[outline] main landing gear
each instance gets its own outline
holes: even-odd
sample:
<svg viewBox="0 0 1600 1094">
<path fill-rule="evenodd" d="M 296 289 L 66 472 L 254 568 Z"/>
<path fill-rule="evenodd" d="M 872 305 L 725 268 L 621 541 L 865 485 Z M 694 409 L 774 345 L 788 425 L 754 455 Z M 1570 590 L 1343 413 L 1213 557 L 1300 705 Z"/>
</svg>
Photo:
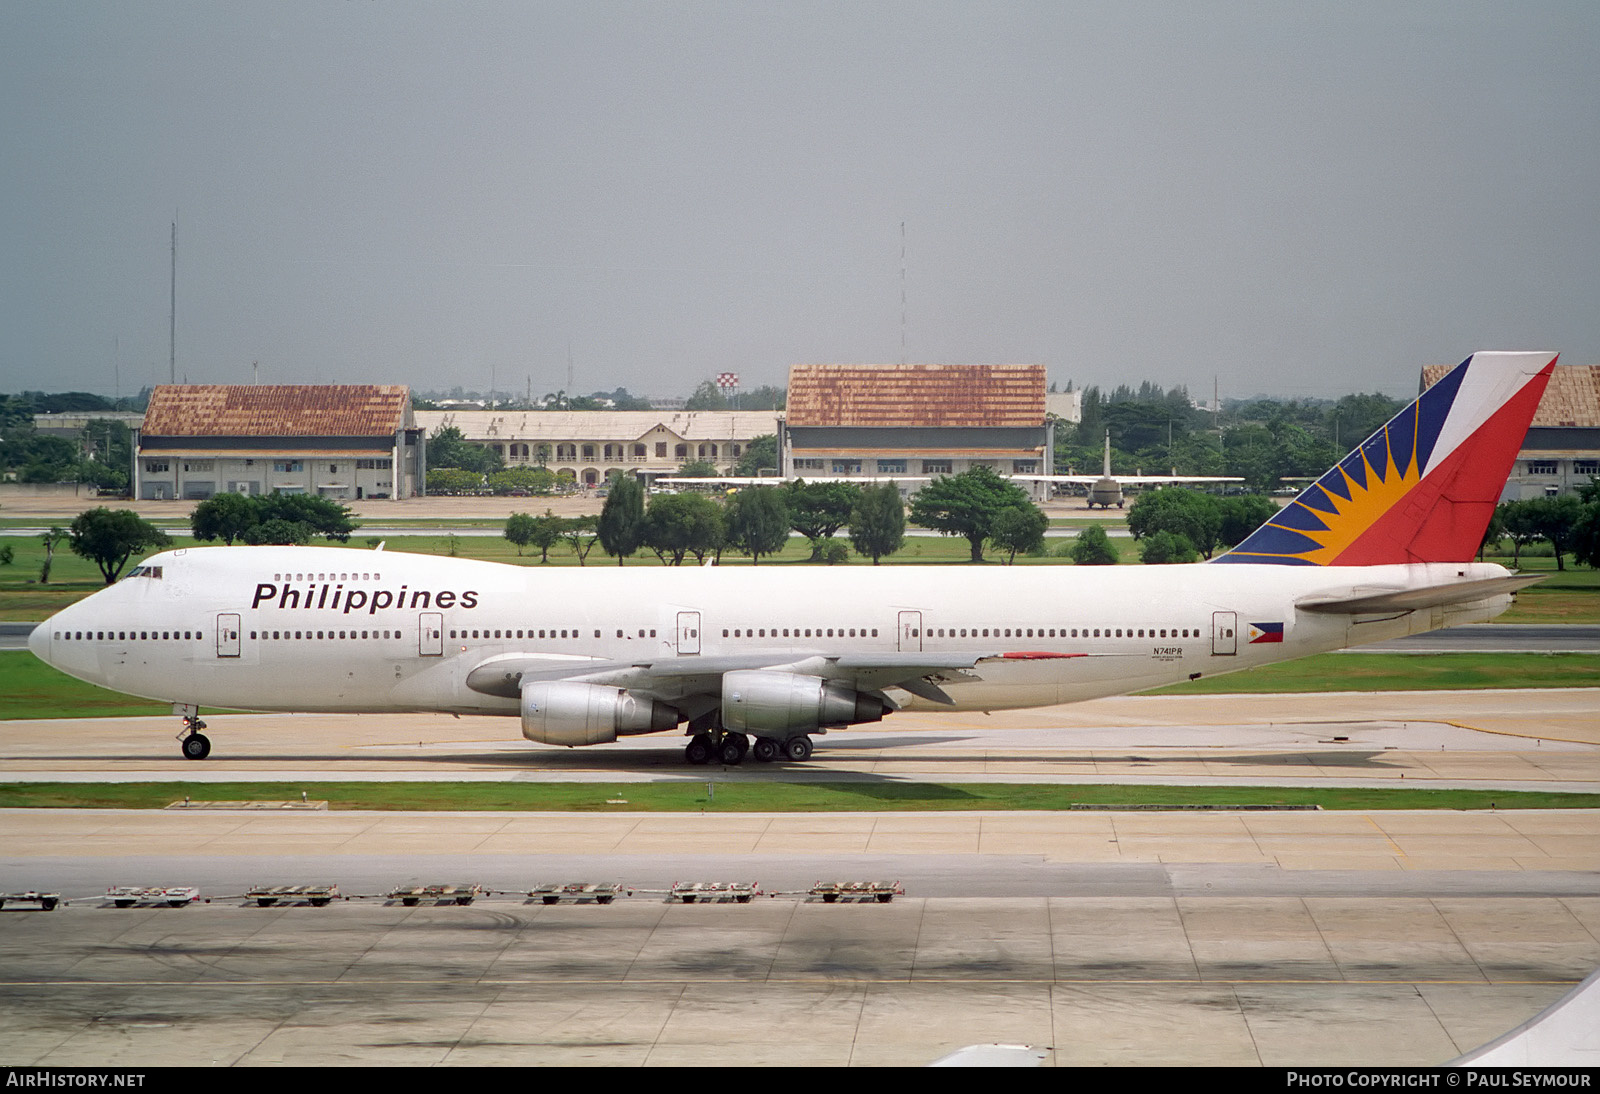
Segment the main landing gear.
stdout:
<svg viewBox="0 0 1600 1094">
<path fill-rule="evenodd" d="M 185 733 L 180 736 L 182 754 L 188 760 L 204 760 L 211 752 L 211 741 L 200 731 L 206 728 L 206 723 L 197 716 L 184 717 Z"/>
<path fill-rule="evenodd" d="M 813 749 L 810 737 L 802 734 L 780 741 L 774 738 L 758 737 L 752 743 L 746 734 L 715 731 L 696 733 L 685 748 L 685 762 L 698 766 L 715 761 L 726 766 L 736 766 L 742 763 L 748 753 L 758 762 L 769 763 L 783 757 L 795 762 L 803 762 L 811 757 Z"/>
</svg>

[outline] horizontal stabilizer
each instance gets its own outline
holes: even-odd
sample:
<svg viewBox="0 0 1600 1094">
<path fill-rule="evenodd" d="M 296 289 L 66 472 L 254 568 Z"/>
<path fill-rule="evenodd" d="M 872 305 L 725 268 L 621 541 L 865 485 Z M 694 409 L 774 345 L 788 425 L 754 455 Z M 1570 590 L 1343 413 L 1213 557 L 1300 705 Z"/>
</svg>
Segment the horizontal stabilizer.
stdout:
<svg viewBox="0 0 1600 1094">
<path fill-rule="evenodd" d="M 1344 596 L 1307 598 L 1296 603 L 1297 608 L 1307 611 L 1326 614 L 1366 614 L 1380 612 L 1406 611 L 1451 604 L 1466 603 L 1515 592 L 1543 579 L 1543 574 L 1525 574 L 1504 577 L 1409 588 L 1395 588 L 1357 587 Z"/>
</svg>

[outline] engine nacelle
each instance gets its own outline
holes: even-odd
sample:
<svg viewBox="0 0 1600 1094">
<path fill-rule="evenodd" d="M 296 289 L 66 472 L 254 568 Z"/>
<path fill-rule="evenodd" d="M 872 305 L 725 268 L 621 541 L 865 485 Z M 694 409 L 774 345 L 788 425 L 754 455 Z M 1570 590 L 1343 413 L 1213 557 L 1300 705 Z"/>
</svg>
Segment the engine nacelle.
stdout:
<svg viewBox="0 0 1600 1094">
<path fill-rule="evenodd" d="M 559 681 L 530 683 L 521 687 L 521 717 L 523 735 L 530 740 L 553 745 L 582 746 L 613 742 L 617 736 L 671 729 L 681 720 L 677 710 L 660 702 L 639 698 L 622 689 L 578 682 Z"/>
<path fill-rule="evenodd" d="M 725 729 L 780 739 L 812 732 L 824 726 L 839 726 L 880 720 L 888 708 L 882 700 L 815 676 L 772 670 L 739 670 L 723 674 L 721 717 Z"/>
</svg>

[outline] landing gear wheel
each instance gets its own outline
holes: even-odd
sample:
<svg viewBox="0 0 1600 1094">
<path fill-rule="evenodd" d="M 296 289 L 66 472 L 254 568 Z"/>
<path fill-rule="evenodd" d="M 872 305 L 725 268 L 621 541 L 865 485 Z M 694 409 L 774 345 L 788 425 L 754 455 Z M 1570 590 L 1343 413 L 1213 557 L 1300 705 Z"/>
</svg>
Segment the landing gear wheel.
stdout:
<svg viewBox="0 0 1600 1094">
<path fill-rule="evenodd" d="M 711 739 L 708 734 L 696 734 L 685 748 L 685 760 L 688 764 L 698 766 L 707 764 L 711 759 L 713 751 Z"/>
<path fill-rule="evenodd" d="M 752 753 L 755 760 L 762 763 L 769 763 L 778 759 L 782 750 L 778 742 L 770 738 L 758 737 L 752 747 Z"/>
<path fill-rule="evenodd" d="M 184 737 L 181 746 L 184 757 L 191 760 L 203 760 L 209 755 L 211 748 L 211 743 L 205 735 L 196 732 Z"/>
<path fill-rule="evenodd" d="M 727 734 L 724 738 L 717 751 L 718 760 L 724 765 L 736 766 L 742 763 L 749 747 L 748 738 L 741 734 Z"/>
<path fill-rule="evenodd" d="M 788 739 L 784 746 L 784 752 L 788 759 L 794 762 L 802 762 L 808 760 L 812 754 L 813 748 L 809 736 L 799 735 Z"/>
</svg>

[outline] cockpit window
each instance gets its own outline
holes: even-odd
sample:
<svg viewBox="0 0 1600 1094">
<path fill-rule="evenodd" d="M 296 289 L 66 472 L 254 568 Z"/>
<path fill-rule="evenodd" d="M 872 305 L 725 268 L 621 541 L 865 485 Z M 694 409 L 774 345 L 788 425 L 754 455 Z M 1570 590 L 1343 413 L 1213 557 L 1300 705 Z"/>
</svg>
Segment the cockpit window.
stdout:
<svg viewBox="0 0 1600 1094">
<path fill-rule="evenodd" d="M 127 574 L 127 578 L 144 577 L 158 580 L 163 578 L 163 566 L 157 565 L 141 565 L 133 569 Z"/>
</svg>

